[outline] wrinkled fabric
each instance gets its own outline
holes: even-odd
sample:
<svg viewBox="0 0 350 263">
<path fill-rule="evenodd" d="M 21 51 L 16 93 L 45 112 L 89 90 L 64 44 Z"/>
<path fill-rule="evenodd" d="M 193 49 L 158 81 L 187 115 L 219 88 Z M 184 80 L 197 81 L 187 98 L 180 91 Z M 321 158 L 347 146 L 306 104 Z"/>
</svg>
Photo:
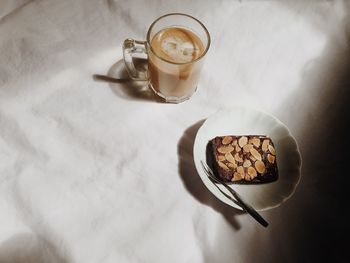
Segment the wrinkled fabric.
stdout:
<svg viewBox="0 0 350 263">
<path fill-rule="evenodd" d="M 346 154 L 328 155 L 323 153 L 341 153 L 346 142 L 347 120 L 341 117 L 347 114 L 349 71 L 350 4 L 346 1 L 174 1 L 50 0 L 16 1 L 0 1 L 0 262 L 57 262 L 61 263 L 132 262 L 299 262 L 320 258 L 342 263 L 349 259 L 340 237 L 345 237 L 349 230 L 342 211 L 345 190 L 342 181 Z M 302 178 L 294 195 L 279 207 L 261 213 L 271 223 L 266 229 L 257 224 L 252 218 L 220 202 L 204 186 L 194 168 L 192 150 L 195 135 L 203 120 L 218 110 L 238 105 L 257 108 L 273 114 L 288 126 L 298 142 L 303 159 Z M 190 100 L 177 105 L 160 103 L 150 92 L 126 84 L 98 80 L 94 75 L 122 76 L 122 41 L 128 37 L 143 40 L 150 24 L 158 17 L 169 12 L 185 12 L 198 18 L 208 27 L 212 41 L 197 91 Z"/>
</svg>

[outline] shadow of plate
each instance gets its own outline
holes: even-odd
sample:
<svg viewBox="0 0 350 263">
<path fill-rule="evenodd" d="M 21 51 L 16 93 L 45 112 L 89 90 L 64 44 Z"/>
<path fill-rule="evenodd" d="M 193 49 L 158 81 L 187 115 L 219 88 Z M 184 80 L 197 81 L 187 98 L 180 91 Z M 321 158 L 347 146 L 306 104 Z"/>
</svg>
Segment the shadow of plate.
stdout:
<svg viewBox="0 0 350 263">
<path fill-rule="evenodd" d="M 223 215 L 225 219 L 228 221 L 237 232 L 241 227 L 235 216 L 239 215 L 244 214 L 244 212 L 231 207 L 225 204 L 216 198 L 204 185 L 201 179 L 196 170 L 194 162 L 193 151 L 194 142 L 197 132 L 204 122 L 204 120 L 201 120 L 186 129 L 180 140 L 178 144 L 179 172 L 181 178 L 187 191 L 197 200 L 201 203 L 206 205 L 210 207 Z"/>
</svg>

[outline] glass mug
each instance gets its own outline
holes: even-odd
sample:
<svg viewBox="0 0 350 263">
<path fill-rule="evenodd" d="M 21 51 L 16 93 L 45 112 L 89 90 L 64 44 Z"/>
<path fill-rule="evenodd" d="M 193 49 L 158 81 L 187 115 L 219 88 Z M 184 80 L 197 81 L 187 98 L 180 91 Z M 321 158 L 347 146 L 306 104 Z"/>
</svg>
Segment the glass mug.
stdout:
<svg viewBox="0 0 350 263">
<path fill-rule="evenodd" d="M 129 76 L 135 80 L 147 80 L 150 88 L 167 102 L 172 103 L 179 103 L 189 99 L 196 90 L 202 66 L 204 62 L 204 58 L 210 46 L 210 36 L 208 31 L 202 23 L 197 19 L 189 15 L 178 13 L 171 13 L 160 17 L 152 23 L 147 33 L 147 37 L 146 41 L 139 41 L 132 39 L 125 39 L 123 46 L 123 52 L 124 60 Z M 137 57 L 147 58 L 147 70 L 139 70 L 134 63 Z"/>
</svg>

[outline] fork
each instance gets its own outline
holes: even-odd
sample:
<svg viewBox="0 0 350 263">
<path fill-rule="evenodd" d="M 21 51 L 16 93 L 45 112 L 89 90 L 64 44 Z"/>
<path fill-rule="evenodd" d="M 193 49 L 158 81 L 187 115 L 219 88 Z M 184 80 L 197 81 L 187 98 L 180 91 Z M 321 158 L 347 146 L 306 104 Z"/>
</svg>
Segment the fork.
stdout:
<svg viewBox="0 0 350 263">
<path fill-rule="evenodd" d="M 201 160 L 201 164 L 204 171 L 213 184 L 221 184 L 231 193 L 234 198 L 234 199 L 228 195 L 224 195 L 227 197 L 232 201 L 239 204 L 243 210 L 244 210 L 249 214 L 257 221 L 266 228 L 268 226 L 268 222 L 250 205 L 244 201 L 240 195 L 233 189 L 227 185 L 224 181 L 221 180 L 216 177 L 215 176 L 213 172 L 209 166 Z"/>
</svg>

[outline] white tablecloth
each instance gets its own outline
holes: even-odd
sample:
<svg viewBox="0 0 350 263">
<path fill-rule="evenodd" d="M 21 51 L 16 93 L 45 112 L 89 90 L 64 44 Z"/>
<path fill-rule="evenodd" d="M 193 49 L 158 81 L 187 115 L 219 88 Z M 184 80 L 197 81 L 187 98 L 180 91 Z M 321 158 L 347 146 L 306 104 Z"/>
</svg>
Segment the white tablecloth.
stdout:
<svg viewBox="0 0 350 263">
<path fill-rule="evenodd" d="M 348 117 L 350 53 L 350 5 L 348 1 L 185 1 L 142 1 L 44 0 L 40 1 L 2 0 L 0 4 L 0 262 L 40 263 L 45 262 L 75 263 L 118 262 L 301 262 L 330 259 L 334 262 L 348 262 L 347 243 L 339 240 L 349 235 L 349 227 L 342 208 L 346 208 L 346 186 L 343 182 L 349 175 L 346 164 L 348 154 L 345 146 L 349 143 Z M 261 227 L 250 217 L 218 201 L 203 185 L 194 168 L 192 153 L 193 140 L 202 120 L 221 109 L 237 105 L 258 108 L 273 114 L 288 126 L 298 141 L 303 159 L 302 178 L 294 195 L 279 207 L 261 213 L 270 223 L 268 228 Z M 132 90 L 127 85 L 95 80 L 92 75 L 116 75 L 122 66 L 121 42 L 128 37 L 143 39 L 151 22 L 162 14 L 176 11 L 191 14 L 203 21 L 211 33 L 212 43 L 197 91 L 190 100 L 178 105 L 159 103 L 145 91 Z"/>
</svg>

